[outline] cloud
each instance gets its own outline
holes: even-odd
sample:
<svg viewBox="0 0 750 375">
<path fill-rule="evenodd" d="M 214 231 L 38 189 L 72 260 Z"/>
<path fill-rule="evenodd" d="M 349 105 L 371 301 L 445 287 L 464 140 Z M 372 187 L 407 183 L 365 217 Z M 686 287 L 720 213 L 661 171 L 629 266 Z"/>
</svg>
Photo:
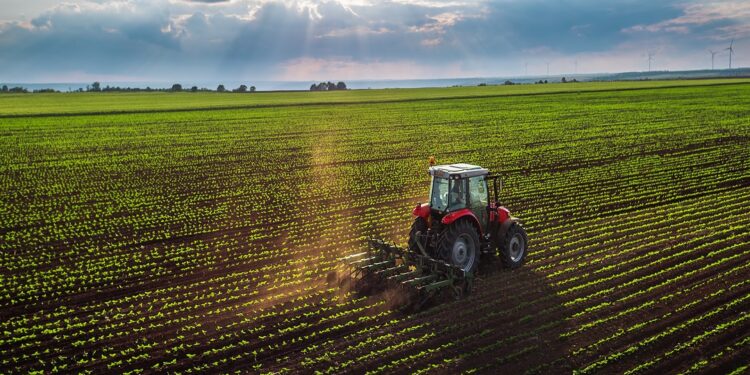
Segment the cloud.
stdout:
<svg viewBox="0 0 750 375">
<path fill-rule="evenodd" d="M 644 50 L 660 50 L 659 61 L 671 64 L 672 69 L 687 67 L 717 40 L 735 37 L 740 51 L 750 33 L 750 4 L 741 1 L 699 2 L 630 0 L 549 2 L 540 0 L 451 1 L 291 0 L 82 0 L 58 4 L 28 19 L 17 18 L 0 22 L 0 81 L 21 81 L 75 77 L 135 77 L 151 80 L 175 80 L 193 76 L 203 80 L 228 79 L 341 79 L 335 77 L 390 78 L 411 76 L 498 75 L 523 74 L 526 61 L 530 71 L 540 73 L 546 61 L 552 61 L 552 71 L 572 68 L 577 58 L 580 71 L 633 69 L 642 65 Z M 14 14 L 24 11 L 14 8 Z"/>
<path fill-rule="evenodd" d="M 750 31 L 747 26 L 750 22 L 750 3 L 733 1 L 716 1 L 715 2 L 684 4 L 680 5 L 682 12 L 679 16 L 651 24 L 638 24 L 622 30 L 627 33 L 648 32 L 653 33 L 664 32 L 686 34 L 693 32 L 700 33 L 699 37 L 721 40 L 736 37 L 750 37 Z"/>
<path fill-rule="evenodd" d="M 281 67 L 280 79 L 294 81 L 319 80 L 349 80 L 378 79 L 386 76 L 392 79 L 426 79 L 438 76 L 452 76 L 465 74 L 465 70 L 454 64 L 452 66 L 431 68 L 410 60 L 388 61 L 371 61 L 363 62 L 341 57 L 343 58 L 301 58 L 284 62 Z"/>
<path fill-rule="evenodd" d="M 334 29 L 315 37 L 322 38 L 346 38 L 350 37 L 354 35 L 360 36 L 365 35 L 373 35 L 389 33 L 394 31 L 384 27 L 380 27 L 376 29 L 365 26 L 355 26 L 353 27 L 347 27 Z"/>
<path fill-rule="evenodd" d="M 177 54 L 179 50 L 179 35 L 169 31 L 167 14 L 163 9 L 133 2 L 119 2 L 110 4 L 99 3 L 63 4 L 32 19 L 29 23 L 15 22 L 6 24 L 0 33 L 0 48 L 3 52 L 1 60 L 9 71 L 20 77 L 37 75 L 46 71 L 81 71 L 111 74 L 137 68 L 137 62 Z"/>
</svg>

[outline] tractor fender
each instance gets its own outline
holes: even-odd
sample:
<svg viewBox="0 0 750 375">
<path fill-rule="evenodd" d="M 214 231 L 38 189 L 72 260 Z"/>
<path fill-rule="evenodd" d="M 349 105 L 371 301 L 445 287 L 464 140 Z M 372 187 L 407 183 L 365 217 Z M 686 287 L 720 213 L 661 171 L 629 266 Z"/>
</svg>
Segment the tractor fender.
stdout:
<svg viewBox="0 0 750 375">
<path fill-rule="evenodd" d="M 504 239 L 510 228 L 515 224 L 521 225 L 520 224 L 520 222 L 518 218 L 513 217 L 509 217 L 508 219 L 503 222 L 502 223 L 498 229 L 497 234 L 497 239 L 498 243 L 503 239 Z"/>
<path fill-rule="evenodd" d="M 476 228 L 480 238 L 483 234 L 479 221 L 472 211 L 468 207 L 460 210 L 452 212 L 446 215 L 442 218 L 441 223 L 445 225 L 449 225 L 459 219 L 466 217 L 472 224 Z"/>
<path fill-rule="evenodd" d="M 428 219 L 430 212 L 430 207 L 428 203 L 425 203 L 421 204 L 417 204 L 412 213 L 415 217 L 421 217 L 426 220 Z"/>
<path fill-rule="evenodd" d="M 498 222 L 503 223 L 505 223 L 510 217 L 510 211 L 506 208 L 501 206 L 496 209 Z"/>
</svg>

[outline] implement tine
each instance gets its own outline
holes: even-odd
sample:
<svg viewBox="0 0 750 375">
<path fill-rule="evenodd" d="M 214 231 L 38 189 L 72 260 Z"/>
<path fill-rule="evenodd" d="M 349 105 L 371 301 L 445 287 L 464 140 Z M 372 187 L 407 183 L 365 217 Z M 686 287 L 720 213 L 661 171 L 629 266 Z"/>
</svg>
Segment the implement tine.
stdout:
<svg viewBox="0 0 750 375">
<path fill-rule="evenodd" d="M 400 274 L 395 275 L 388 277 L 388 280 L 391 281 L 399 282 L 410 278 L 413 276 L 417 276 L 419 275 L 419 271 L 414 270 L 416 271 L 412 271 Z"/>
<path fill-rule="evenodd" d="M 376 272 L 379 275 L 385 277 L 391 276 L 394 274 L 401 273 L 399 272 L 408 270 L 408 266 L 404 265 L 400 265 L 398 266 L 384 269 Z"/>
<path fill-rule="evenodd" d="M 340 259 L 352 266 L 352 273 L 355 277 L 359 277 L 365 291 L 371 291 L 375 289 L 389 286 L 394 287 L 401 287 L 402 292 L 417 297 L 412 305 L 418 309 L 442 290 L 453 290 L 457 298 L 461 298 L 471 290 L 473 275 L 456 266 L 442 260 L 434 259 L 429 256 L 411 251 L 380 239 L 371 238 L 367 240 L 369 247 L 369 251 L 353 254 Z"/>
<path fill-rule="evenodd" d="M 386 261 L 379 262 L 359 267 L 361 269 L 365 269 L 372 272 L 374 269 L 387 268 L 388 265 L 392 265 L 394 261 L 390 260 L 386 260 Z"/>
<path fill-rule="evenodd" d="M 445 280 L 436 281 L 432 283 L 424 285 L 418 287 L 418 289 L 422 290 L 431 291 L 439 289 L 450 286 L 453 286 L 453 280 L 447 279 L 443 279 Z"/>
<path fill-rule="evenodd" d="M 375 261 L 380 259 L 382 258 L 376 257 L 369 257 L 371 258 L 367 258 L 359 260 L 352 262 L 349 263 L 349 265 L 354 266 L 358 266 L 361 264 L 365 264 L 370 262 L 371 261 Z"/>
<path fill-rule="evenodd" d="M 342 262 L 346 262 L 349 260 L 364 256 L 370 255 L 370 252 L 362 252 L 354 254 L 353 254 L 337 259 Z"/>
<path fill-rule="evenodd" d="M 435 280 L 437 276 L 433 274 L 429 275 L 412 279 L 408 280 L 402 282 L 403 285 L 415 286 Z"/>
</svg>

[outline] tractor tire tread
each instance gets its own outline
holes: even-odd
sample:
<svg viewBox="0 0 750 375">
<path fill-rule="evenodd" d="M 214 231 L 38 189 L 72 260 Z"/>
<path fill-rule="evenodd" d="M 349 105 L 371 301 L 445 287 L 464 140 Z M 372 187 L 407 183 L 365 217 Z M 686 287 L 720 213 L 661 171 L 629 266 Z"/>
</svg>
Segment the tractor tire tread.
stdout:
<svg viewBox="0 0 750 375">
<path fill-rule="evenodd" d="M 498 249 L 498 255 L 501 261 L 506 268 L 513 269 L 520 267 L 525 261 L 528 251 L 528 237 L 523 227 L 519 223 L 514 223 L 508 230 L 504 238 L 500 241 L 500 245 Z M 520 260 L 516 261 L 513 261 L 509 252 L 511 239 L 517 234 L 522 235 L 524 249 Z"/>
<path fill-rule="evenodd" d="M 453 244 L 462 232 L 468 233 L 474 242 L 474 247 L 475 255 L 473 264 L 466 270 L 469 273 L 474 273 L 478 267 L 480 259 L 480 243 L 479 236 L 475 227 L 468 220 L 458 220 L 450 225 L 444 232 L 440 239 L 437 254 L 445 258 L 445 260 L 449 261 L 449 257 L 448 255 L 452 249 Z"/>
</svg>

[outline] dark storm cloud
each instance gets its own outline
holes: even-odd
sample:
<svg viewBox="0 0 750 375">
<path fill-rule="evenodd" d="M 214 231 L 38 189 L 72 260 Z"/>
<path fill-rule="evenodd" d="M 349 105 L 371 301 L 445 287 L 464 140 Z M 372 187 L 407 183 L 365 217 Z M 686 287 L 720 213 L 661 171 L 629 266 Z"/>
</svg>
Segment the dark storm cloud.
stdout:
<svg viewBox="0 0 750 375">
<path fill-rule="evenodd" d="M 285 66 L 299 69 L 305 64 L 320 64 L 319 69 L 326 69 L 326 61 L 336 62 L 343 69 L 354 70 L 372 63 L 385 72 L 403 63 L 434 68 L 453 66 L 452 74 L 472 74 L 492 66 L 497 70 L 530 59 L 561 59 L 567 56 L 596 55 L 604 63 L 616 65 L 621 59 L 618 54 L 629 54 L 659 45 L 662 50 L 671 50 L 675 56 L 722 41 L 731 35 L 740 39 L 750 33 L 746 26 L 750 7 L 737 2 L 722 2 L 712 5 L 638 0 L 594 1 L 477 1 L 466 3 L 427 1 L 412 3 L 389 1 L 358 5 L 354 2 L 236 1 L 201 0 L 169 1 L 119 0 L 60 5 L 26 21 L 6 19 L 0 26 L 0 62 L 4 67 L 0 80 L 34 79 L 76 72 L 85 75 L 100 75 L 177 78 L 181 75 L 197 75 L 209 79 L 229 74 L 252 78 L 278 76 Z"/>
<path fill-rule="evenodd" d="M 133 11 L 121 12 L 97 11 L 81 12 L 78 8 L 61 9 L 46 13 L 32 20 L 29 25 L 18 24 L 7 27 L 0 34 L 0 48 L 2 48 L 2 59 L 9 68 L 20 72 L 50 70 L 82 70 L 105 72 L 126 69 L 150 57 L 176 54 L 180 50 L 179 41 L 175 34 L 161 32 L 167 15 L 163 12 Z"/>
<path fill-rule="evenodd" d="M 500 56 L 509 53 L 501 47 L 518 50 L 545 46 L 554 50 L 570 52 L 585 52 L 606 49 L 626 40 L 629 36 L 622 34 L 621 29 L 639 23 L 650 23 L 678 16 L 681 11 L 673 3 L 623 0 L 602 2 L 580 1 L 551 1 L 527 0 L 488 4 L 488 17 L 477 21 L 460 23 L 451 30 L 451 36 L 459 40 L 467 40 L 473 42 L 473 48 L 479 49 L 485 46 L 496 47 L 489 49 Z"/>
</svg>

